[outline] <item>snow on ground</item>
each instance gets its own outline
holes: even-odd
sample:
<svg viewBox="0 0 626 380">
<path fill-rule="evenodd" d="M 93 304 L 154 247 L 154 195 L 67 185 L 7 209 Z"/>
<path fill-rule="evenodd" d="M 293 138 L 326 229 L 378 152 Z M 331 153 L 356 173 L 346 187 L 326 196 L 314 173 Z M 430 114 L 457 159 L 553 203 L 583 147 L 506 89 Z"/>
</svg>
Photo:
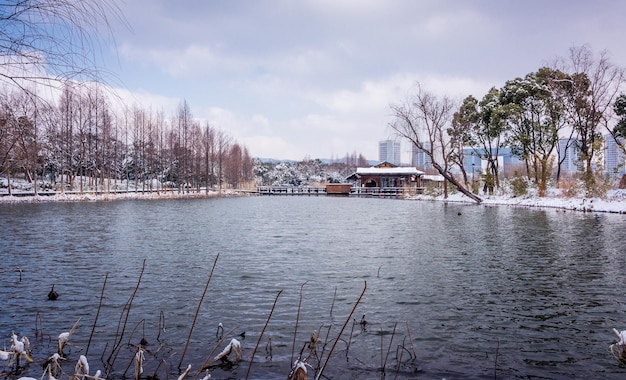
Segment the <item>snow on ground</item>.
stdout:
<svg viewBox="0 0 626 380">
<path fill-rule="evenodd" d="M 602 212 L 626 214 L 626 190 L 610 190 L 605 198 L 564 197 L 555 192 L 545 197 L 540 197 L 532 195 L 527 196 L 515 197 L 508 195 L 479 195 L 483 200 L 482 205 L 503 205 L 524 207 L 553 208 L 565 210 L 588 212 Z M 472 200 L 461 193 L 454 193 L 449 196 L 446 201 L 442 196 L 433 197 L 425 195 L 414 197 L 414 199 L 454 202 L 476 203 Z"/>
<path fill-rule="evenodd" d="M 176 191 L 158 192 L 137 192 L 103 193 L 99 194 L 91 193 L 87 193 L 79 194 L 79 193 L 47 195 L 30 196 L 0 196 L 0 204 L 7 203 L 33 203 L 56 202 L 89 202 L 104 201 L 127 200 L 143 200 L 195 198 L 223 197 L 240 195 L 240 193 L 230 190 L 224 190 L 220 192 L 219 191 L 199 192 L 179 193 Z"/>
<path fill-rule="evenodd" d="M 539 197 L 533 194 L 517 197 L 509 195 L 479 195 L 483 200 L 482 205 L 501 205 L 525 207 L 550 208 L 565 210 L 588 212 L 601 212 L 626 214 L 626 190 L 611 190 L 607 192 L 606 197 L 602 198 L 569 197 L 562 195 L 559 189 L 550 189 L 547 197 Z M 224 190 L 220 191 L 212 190 L 207 193 L 203 190 L 199 193 L 180 193 L 176 191 L 158 192 L 135 192 L 125 183 L 118 183 L 117 192 L 96 194 L 86 192 L 82 194 L 74 193 L 32 196 L 7 196 L 6 184 L 2 185 L 2 180 L 7 181 L 0 177 L 0 204 L 7 203 L 72 202 L 95 201 L 107 201 L 131 199 L 166 199 L 189 198 L 203 198 L 221 196 L 232 196 L 249 195 L 250 192 L 231 190 Z M 461 193 L 457 192 L 449 195 L 448 200 L 441 196 L 419 195 L 409 199 L 431 201 L 476 203 Z M 24 181 L 14 181 L 14 193 L 32 191 L 32 186 Z M 121 191 L 121 189 L 130 188 L 130 191 Z"/>
<path fill-rule="evenodd" d="M 223 197 L 241 195 L 240 191 L 228 189 L 211 189 L 207 192 L 205 188 L 201 188 L 199 192 L 190 190 L 179 193 L 177 189 L 144 191 L 140 188 L 135 188 L 134 182 L 116 181 L 109 184 L 111 190 L 107 192 L 101 189 L 97 192 L 87 185 L 88 181 L 86 179 L 83 187 L 85 191 L 81 193 L 78 191 L 68 191 L 64 193 L 40 191 L 39 195 L 33 196 L 33 184 L 22 179 L 12 179 L 12 196 L 8 196 L 7 182 L 6 178 L 0 177 L 0 204 L 5 203 L 32 203 L 55 202 L 87 202 L 144 199 L 166 199 Z M 157 189 L 157 183 L 152 183 L 153 188 Z"/>
<path fill-rule="evenodd" d="M 626 214 L 626 190 L 613 190 L 608 193 L 606 198 L 586 198 L 578 197 L 574 198 L 555 195 L 545 197 L 529 196 L 515 197 L 504 195 L 492 195 L 480 196 L 483 200 L 482 205 L 501 205 L 523 207 L 550 208 L 586 212 L 601 212 Z M 176 191 L 144 193 L 138 192 L 98 194 L 87 193 L 83 194 L 65 194 L 30 196 L 0 196 L 0 203 L 19 203 L 64 202 L 107 201 L 137 199 L 167 199 L 190 198 L 203 198 L 221 196 L 234 196 L 251 194 L 246 192 L 238 192 L 230 190 L 220 192 L 212 191 L 207 194 L 203 191 L 199 193 L 184 193 L 180 194 Z M 458 202 L 474 204 L 474 201 L 460 193 L 453 193 L 446 199 L 440 196 L 421 195 L 409 198 L 415 200 L 450 202 Z"/>
</svg>

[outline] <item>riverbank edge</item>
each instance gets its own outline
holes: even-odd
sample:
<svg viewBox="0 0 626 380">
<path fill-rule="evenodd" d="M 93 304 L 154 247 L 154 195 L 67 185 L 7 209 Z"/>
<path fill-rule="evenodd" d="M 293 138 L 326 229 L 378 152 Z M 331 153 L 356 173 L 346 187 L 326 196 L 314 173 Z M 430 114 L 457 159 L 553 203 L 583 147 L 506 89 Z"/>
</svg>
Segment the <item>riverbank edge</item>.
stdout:
<svg viewBox="0 0 626 380">
<path fill-rule="evenodd" d="M 599 213 L 626 214 L 626 192 L 620 191 L 605 199 L 599 198 L 584 198 L 557 196 L 549 196 L 545 197 L 531 196 L 518 197 L 489 195 L 482 198 L 484 200 L 479 204 L 459 193 L 452 194 L 446 199 L 441 196 L 435 196 L 420 195 L 408 198 L 408 199 L 420 201 L 428 201 L 448 203 L 461 203 L 486 207 L 495 206 L 524 207 L 528 208 L 549 209 L 553 209 L 564 212 L 568 211 L 586 213 Z"/>
<path fill-rule="evenodd" d="M 108 202 L 126 200 L 158 200 L 181 199 L 199 199 L 216 198 L 239 197 L 251 195 L 251 192 L 243 190 L 223 190 L 221 191 L 197 192 L 180 193 L 171 191 L 155 192 L 130 192 L 118 193 L 114 192 L 106 193 L 93 193 L 87 192 L 80 194 L 37 195 L 17 196 L 0 195 L 0 205 L 5 204 L 36 203 L 67 202 Z"/>
<path fill-rule="evenodd" d="M 541 198 L 536 196 L 515 197 L 505 196 L 486 196 L 481 203 L 477 204 L 472 200 L 459 193 L 452 194 L 446 199 L 441 196 L 418 195 L 405 198 L 406 200 L 440 202 L 445 203 L 461 203 L 470 205 L 474 204 L 482 206 L 503 206 L 554 209 L 558 211 L 595 212 L 622 214 L 626 214 L 626 192 L 621 192 L 607 199 L 593 198 L 571 198 L 560 196 L 550 196 Z M 93 193 L 86 192 L 81 194 L 10 196 L 0 196 L 0 204 L 40 203 L 59 202 L 108 202 L 126 200 L 157 200 L 180 199 L 200 199 L 253 196 L 257 195 L 254 191 L 240 190 L 221 190 L 223 191 L 195 192 L 155 192 Z"/>
</svg>

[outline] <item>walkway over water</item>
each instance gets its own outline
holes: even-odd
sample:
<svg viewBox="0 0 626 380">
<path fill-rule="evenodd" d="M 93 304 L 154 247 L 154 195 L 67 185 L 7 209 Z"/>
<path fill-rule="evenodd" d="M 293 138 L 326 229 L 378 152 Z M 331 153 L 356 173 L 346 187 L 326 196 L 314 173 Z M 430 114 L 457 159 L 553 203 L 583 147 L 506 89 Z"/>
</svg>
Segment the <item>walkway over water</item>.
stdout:
<svg viewBox="0 0 626 380">
<path fill-rule="evenodd" d="M 423 188 L 407 187 L 392 187 L 382 188 L 360 187 L 352 187 L 349 193 L 341 194 L 331 194 L 334 195 L 367 196 L 401 196 L 414 195 L 423 193 Z M 260 195 L 328 195 L 325 187 L 313 187 L 301 186 L 297 187 L 291 186 L 259 186 L 256 192 Z"/>
</svg>

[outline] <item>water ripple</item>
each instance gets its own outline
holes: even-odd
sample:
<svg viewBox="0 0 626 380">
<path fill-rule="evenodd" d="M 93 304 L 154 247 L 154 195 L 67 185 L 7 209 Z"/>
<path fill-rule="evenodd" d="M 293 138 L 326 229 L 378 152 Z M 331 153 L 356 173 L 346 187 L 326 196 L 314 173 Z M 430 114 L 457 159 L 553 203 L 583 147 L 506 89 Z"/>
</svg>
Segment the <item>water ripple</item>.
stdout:
<svg viewBox="0 0 626 380">
<path fill-rule="evenodd" d="M 253 350 L 279 291 L 282 291 L 253 365 L 253 378 L 280 378 L 289 372 L 296 317 L 300 306 L 296 352 L 315 329 L 332 341 L 367 282 L 367 290 L 325 374 L 334 378 L 380 378 L 381 355 L 393 337 L 387 370 L 400 378 L 494 378 L 494 368 L 500 378 L 591 378 L 623 378 L 626 370 L 618 366 L 606 347 L 615 341 L 611 328 L 626 329 L 626 306 L 620 284 L 626 267 L 622 244 L 626 236 L 622 216 L 566 213 L 503 207 L 488 207 L 375 199 L 316 197 L 255 197 L 235 199 L 107 202 L 103 203 L 0 205 L 0 248 L 2 252 L 0 335 L 6 348 L 11 330 L 33 337 L 42 325 L 47 338 L 34 343 L 34 358 L 40 363 L 55 350 L 54 337 L 81 319 L 71 347 L 71 358 L 85 352 L 92 328 L 94 334 L 89 351 L 95 369 L 103 366 L 97 359 L 110 347 L 145 262 L 145 269 L 127 320 L 125 343 L 111 377 L 120 379 L 133 354 L 127 343 L 146 336 L 149 350 L 161 349 L 146 366 L 146 374 L 156 370 L 161 359 L 169 361 L 172 377 L 217 254 L 219 259 L 199 314 L 185 362 L 201 364 L 217 342 L 216 329 L 219 322 L 235 335 L 244 333 L 244 361 L 230 370 L 215 369 L 214 377 L 244 378 Z M 396 363 L 396 350 L 399 344 L 417 356 L 410 362 Z M 51 303 L 45 297 L 53 283 L 61 296 Z M 106 274 L 107 281 L 97 326 L 93 327 Z M 271 358 L 263 351 L 271 335 L 273 350 Z M 24 374 L 40 377 L 40 368 L 31 366 Z M 368 322 L 364 330 L 356 323 L 363 315 Z"/>
</svg>

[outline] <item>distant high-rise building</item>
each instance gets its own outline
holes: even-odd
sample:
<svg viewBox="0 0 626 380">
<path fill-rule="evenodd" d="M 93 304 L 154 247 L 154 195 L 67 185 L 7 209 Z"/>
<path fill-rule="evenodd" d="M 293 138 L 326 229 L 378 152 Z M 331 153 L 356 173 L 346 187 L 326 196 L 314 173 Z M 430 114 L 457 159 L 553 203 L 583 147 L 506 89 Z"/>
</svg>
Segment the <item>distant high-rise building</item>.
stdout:
<svg viewBox="0 0 626 380">
<path fill-rule="evenodd" d="M 579 153 L 577 148 L 579 143 L 574 139 L 558 139 L 559 160 L 562 161 L 561 168 L 561 172 L 565 174 L 570 174 L 574 173 L 578 171 L 579 163 Z"/>
<path fill-rule="evenodd" d="M 425 170 L 432 169 L 432 160 L 429 155 L 425 154 L 424 150 L 420 149 L 413 143 L 411 152 L 412 156 L 412 160 L 411 161 L 413 166 L 421 170 Z M 430 147 L 430 143 L 424 141 L 424 148 L 428 150 Z"/>
<path fill-rule="evenodd" d="M 604 149 L 605 170 L 609 176 L 622 176 L 625 172 L 625 157 L 624 152 L 614 139 L 612 135 L 608 135 L 604 136 Z M 620 138 L 620 143 L 624 140 Z"/>
<path fill-rule="evenodd" d="M 389 140 L 379 141 L 379 161 L 381 162 L 386 161 L 394 165 L 399 166 L 401 162 L 401 145 L 399 141 Z"/>
</svg>

